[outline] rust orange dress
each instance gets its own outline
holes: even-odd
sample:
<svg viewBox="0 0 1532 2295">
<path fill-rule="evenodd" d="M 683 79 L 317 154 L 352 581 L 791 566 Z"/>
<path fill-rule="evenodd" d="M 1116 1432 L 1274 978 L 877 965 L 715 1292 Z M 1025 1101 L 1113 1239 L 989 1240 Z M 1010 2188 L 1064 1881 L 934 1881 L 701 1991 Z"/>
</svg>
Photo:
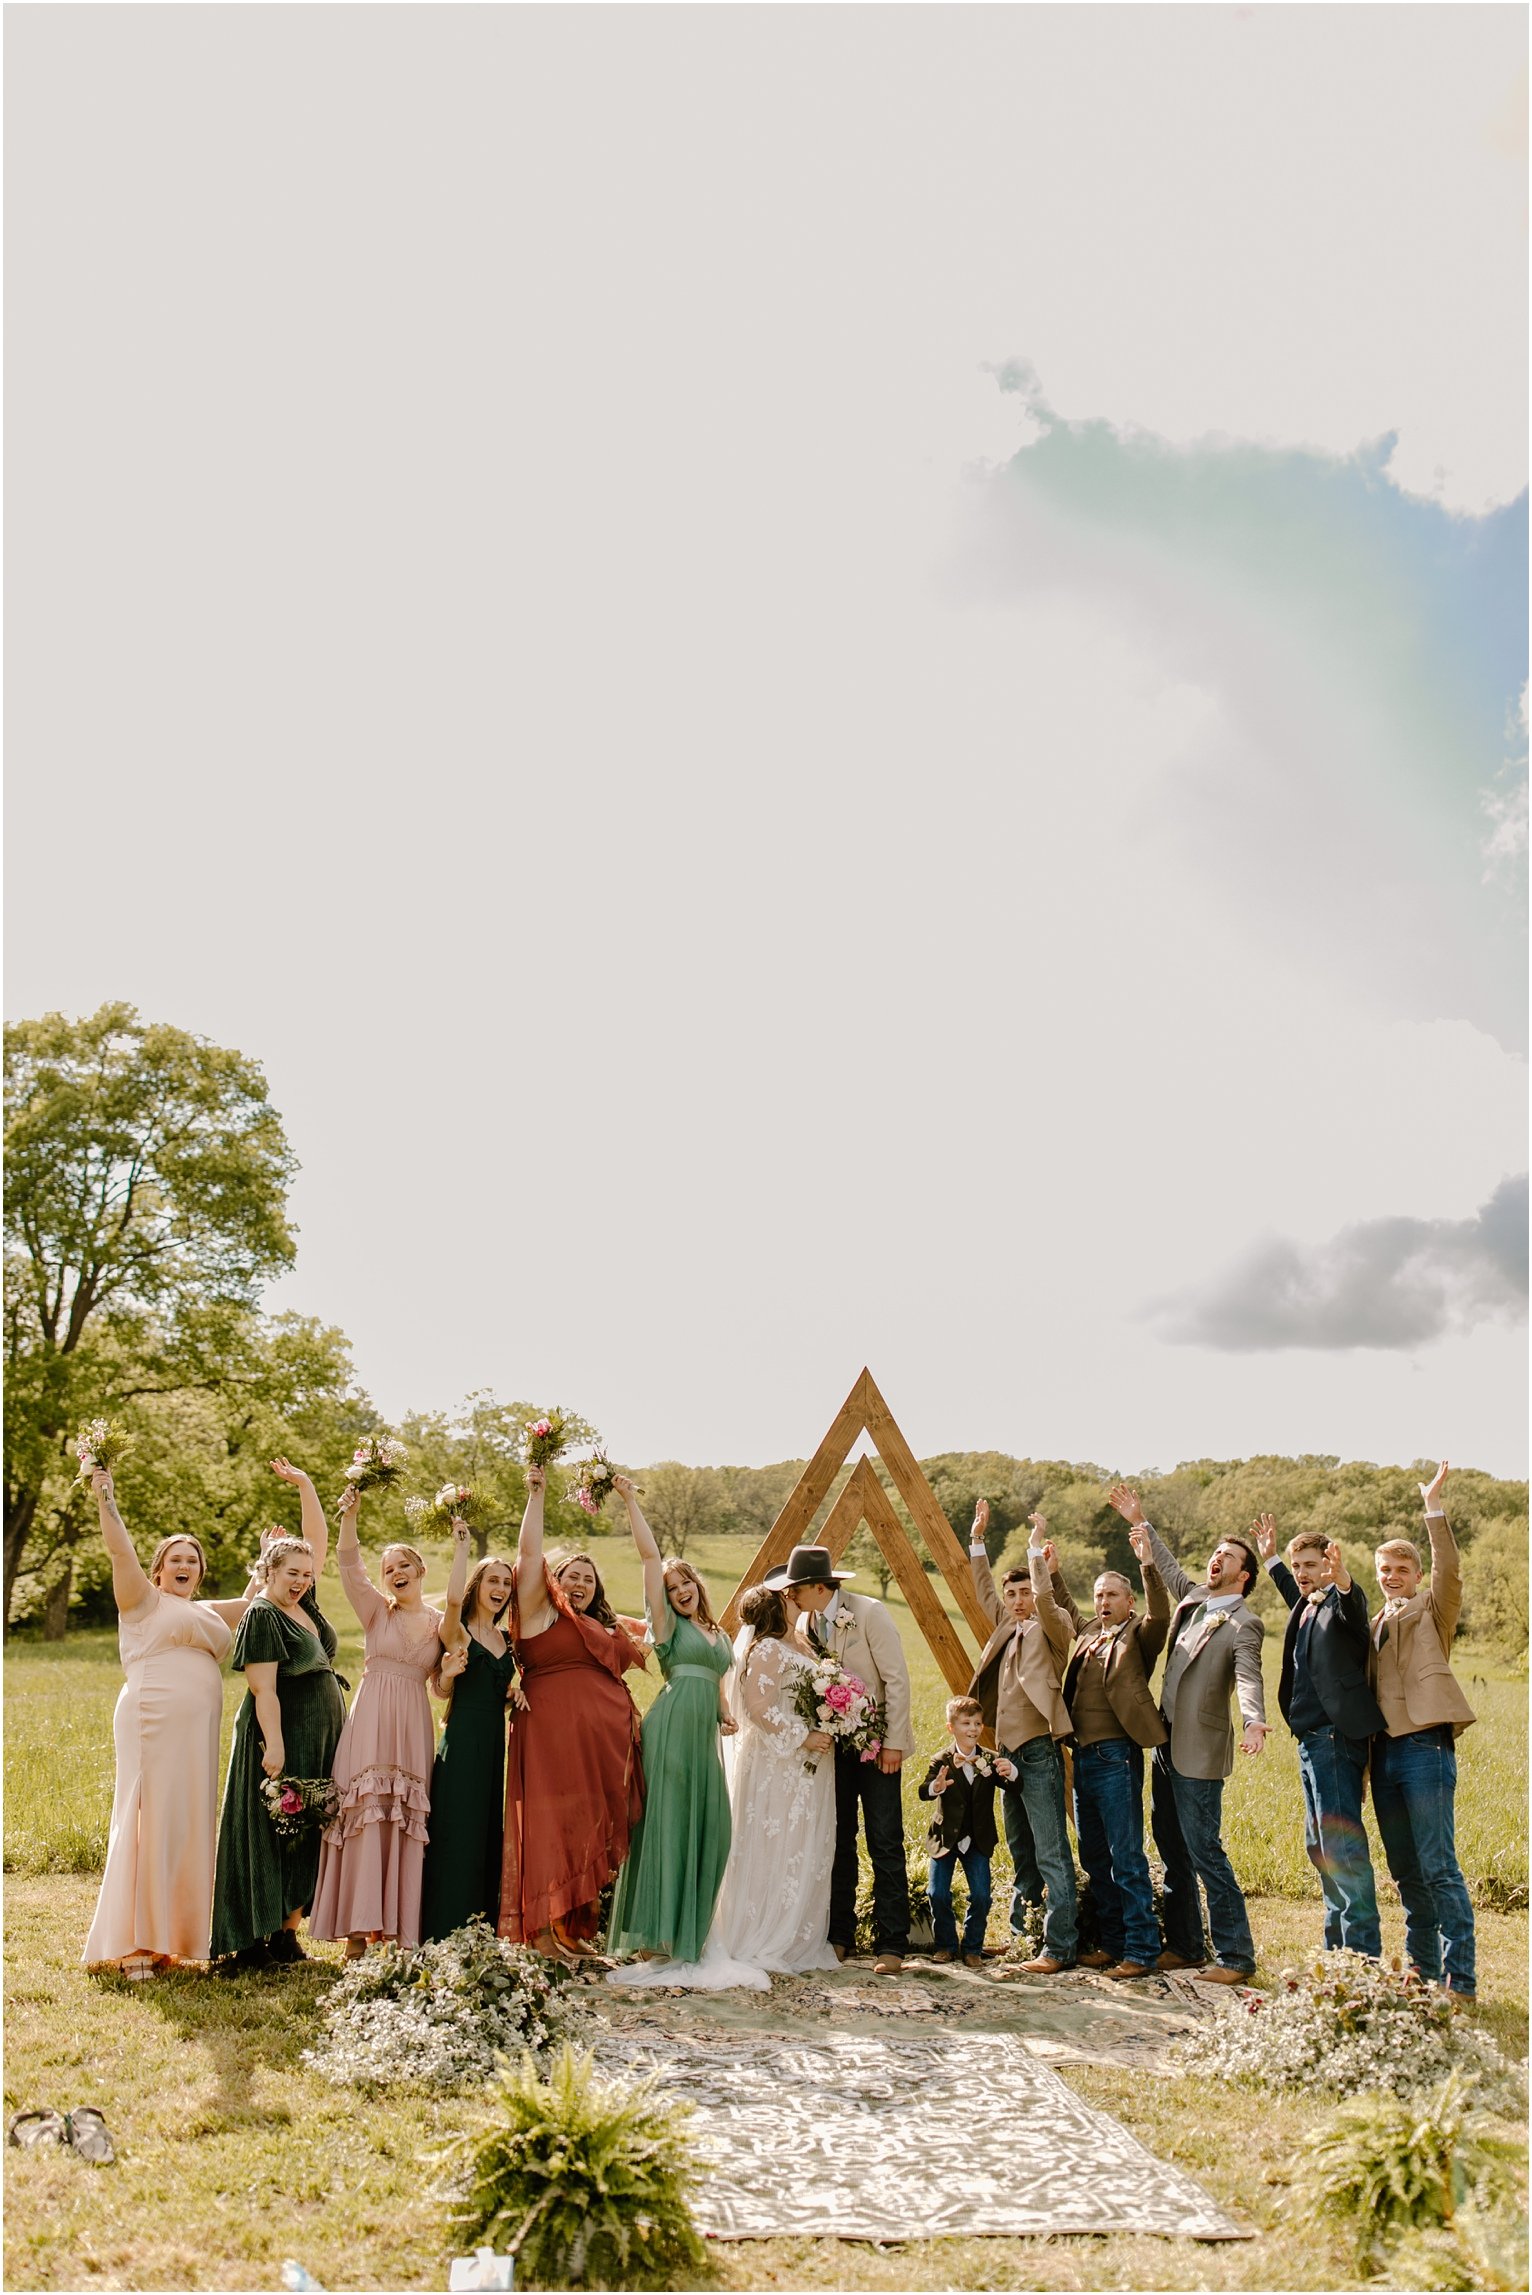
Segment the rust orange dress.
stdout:
<svg viewBox="0 0 1532 2295">
<path fill-rule="evenodd" d="M 556 1921 L 569 1938 L 584 1940 L 596 1934 L 599 1896 L 627 1859 L 630 1835 L 643 1809 L 643 1781 L 639 1753 L 639 1716 L 621 1675 L 627 1668 L 644 1664 L 643 1654 L 620 1626 L 613 1631 L 574 1611 L 550 1576 L 546 1584 L 554 1622 L 530 1639 L 512 1635 L 528 1710 L 513 1714 L 509 1737 L 499 1933 L 512 1941 L 530 1944 Z"/>
</svg>

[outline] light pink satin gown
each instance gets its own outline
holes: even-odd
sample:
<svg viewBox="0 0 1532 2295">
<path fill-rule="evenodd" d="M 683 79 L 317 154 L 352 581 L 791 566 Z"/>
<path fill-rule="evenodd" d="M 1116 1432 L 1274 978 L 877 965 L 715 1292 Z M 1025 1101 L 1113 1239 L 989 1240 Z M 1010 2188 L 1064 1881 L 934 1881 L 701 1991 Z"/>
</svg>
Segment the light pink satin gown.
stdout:
<svg viewBox="0 0 1532 2295">
<path fill-rule="evenodd" d="M 126 1676 L 114 1713 L 116 1772 L 107 1859 L 97 1906 L 82 1957 L 89 1966 L 111 1965 L 141 1952 L 198 1962 L 208 1959 L 218 1811 L 219 1743 L 223 1688 L 220 1666 L 232 1651 L 232 1631 L 209 1605 L 155 1591 L 153 1608 L 140 1618 L 119 1620 L 119 1645 Z"/>
<path fill-rule="evenodd" d="M 443 1656 L 439 1633 L 443 1616 L 429 1606 L 413 1614 L 398 1612 L 373 1585 L 359 1557 L 338 1560 L 344 1590 L 365 1631 L 365 1668 L 336 1753 L 333 1774 L 341 1795 L 340 1813 L 325 1831 L 309 1931 L 318 1940 L 335 1940 L 355 1934 L 380 1936 L 411 1946 L 420 1942 L 421 1888 L 436 1737 L 426 1681 Z"/>
</svg>

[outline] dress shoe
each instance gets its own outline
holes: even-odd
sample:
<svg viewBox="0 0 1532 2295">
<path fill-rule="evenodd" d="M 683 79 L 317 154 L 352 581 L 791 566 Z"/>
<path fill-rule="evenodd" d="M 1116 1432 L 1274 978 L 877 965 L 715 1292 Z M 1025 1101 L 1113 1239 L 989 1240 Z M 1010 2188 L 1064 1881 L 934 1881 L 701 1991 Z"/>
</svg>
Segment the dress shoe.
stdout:
<svg viewBox="0 0 1532 2295">
<path fill-rule="evenodd" d="M 964 1963 L 971 1968 L 982 1969 L 986 1966 L 985 1955 L 981 1952 L 973 1952 L 964 1955 Z"/>
<path fill-rule="evenodd" d="M 1163 1972 L 1171 1972 L 1201 1969 L 1205 1964 L 1199 1960 L 1189 1960 L 1168 1949 L 1159 1954 L 1155 1964 L 1156 1968 Z"/>
<path fill-rule="evenodd" d="M 951 1951 L 944 1949 L 935 1949 L 927 1957 L 931 1963 L 950 1964 L 954 1962 L 956 1956 Z"/>
<path fill-rule="evenodd" d="M 892 1952 L 883 1952 L 878 1955 L 874 1963 L 874 1973 L 881 1975 L 889 1975 L 902 1973 L 903 1959 L 902 1955 Z"/>
<path fill-rule="evenodd" d="M 289 1964 L 306 1961 L 309 1957 L 302 1949 L 296 1931 L 285 1927 L 272 1933 L 267 1942 L 270 1960 L 274 1963 Z"/>
<path fill-rule="evenodd" d="M 832 1946 L 838 1962 L 845 1962 L 848 1956 L 848 1948 L 841 1944 L 837 1943 Z"/>
<path fill-rule="evenodd" d="M 1049 1975 L 1064 1972 L 1066 1965 L 1047 1953 L 1042 1953 L 1019 1964 L 1019 1972 Z"/>
<path fill-rule="evenodd" d="M 1108 1968 L 1105 1973 L 1110 1980 L 1127 1980 L 1143 1978 L 1154 1973 L 1153 1969 L 1146 1965 L 1124 1960 Z"/>
<path fill-rule="evenodd" d="M 1253 1969 L 1232 1968 L 1218 1964 L 1210 1964 L 1201 1971 L 1201 1980 L 1230 1985 L 1250 1985 L 1254 1974 Z"/>
<path fill-rule="evenodd" d="M 1096 1950 L 1079 1953 L 1077 1965 L 1092 1969 L 1104 1969 L 1112 1966 L 1112 1955 L 1106 1951 Z"/>
</svg>

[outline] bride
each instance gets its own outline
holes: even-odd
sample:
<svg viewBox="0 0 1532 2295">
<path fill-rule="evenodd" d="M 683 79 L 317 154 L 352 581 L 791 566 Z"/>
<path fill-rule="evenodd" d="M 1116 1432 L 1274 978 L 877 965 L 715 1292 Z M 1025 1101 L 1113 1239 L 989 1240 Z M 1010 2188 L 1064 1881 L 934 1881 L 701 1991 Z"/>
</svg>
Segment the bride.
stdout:
<svg viewBox="0 0 1532 2295">
<path fill-rule="evenodd" d="M 789 1637 L 798 1608 L 788 1591 L 758 1584 L 740 1602 L 733 1701 L 740 1731 L 724 1746 L 732 1815 L 732 1845 L 710 1931 L 699 1962 L 646 1961 L 613 1972 L 610 1981 L 627 1984 L 768 1990 L 770 1974 L 837 1968 L 837 1956 L 828 1942 L 829 1889 L 835 1844 L 835 1778 L 831 1736 L 807 1726 L 793 1708 L 794 1683 L 810 1661 Z"/>
</svg>

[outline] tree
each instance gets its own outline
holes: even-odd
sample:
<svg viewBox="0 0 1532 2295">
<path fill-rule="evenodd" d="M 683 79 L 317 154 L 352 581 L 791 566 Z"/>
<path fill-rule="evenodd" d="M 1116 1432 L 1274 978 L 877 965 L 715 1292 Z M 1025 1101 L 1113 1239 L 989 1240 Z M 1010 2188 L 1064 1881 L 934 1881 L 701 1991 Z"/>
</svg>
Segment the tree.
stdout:
<svg viewBox="0 0 1532 2295">
<path fill-rule="evenodd" d="M 526 1491 L 520 1448 L 525 1426 L 540 1415 L 543 1406 L 524 1402 L 500 1403 L 489 1389 L 473 1390 L 453 1412 L 410 1413 L 400 1432 L 409 1448 L 409 1478 L 413 1487 L 428 1497 L 449 1480 L 472 1487 L 486 1502 L 486 1513 L 473 1532 L 477 1558 L 484 1559 L 494 1547 L 513 1549 L 524 1508 Z M 589 1532 L 588 1517 L 564 1494 L 565 1480 L 556 1469 L 549 1477 L 546 1519 L 549 1545 Z M 589 1422 L 565 1409 L 564 1413 L 575 1449 L 599 1445 L 599 1434 Z"/>
<path fill-rule="evenodd" d="M 663 1551 L 683 1559 L 688 1545 L 700 1537 L 714 1533 L 723 1523 L 725 1503 L 716 1470 L 689 1466 L 673 1461 L 665 1461 L 642 1470 L 642 1509 Z"/>
<path fill-rule="evenodd" d="M 78 1499 L 64 1495 L 73 1467 L 68 1438 L 78 1419 L 143 1398 L 217 1388 L 248 1339 L 259 1282 L 290 1265 L 295 1249 L 284 1200 L 295 1164 L 257 1062 L 175 1028 L 142 1022 L 132 1006 L 113 1002 L 78 1022 L 56 1013 L 5 1028 L 6 1157 L 4 1618 L 8 1626 L 16 1583 L 46 1505 L 62 1533 L 82 1520 Z"/>
</svg>

